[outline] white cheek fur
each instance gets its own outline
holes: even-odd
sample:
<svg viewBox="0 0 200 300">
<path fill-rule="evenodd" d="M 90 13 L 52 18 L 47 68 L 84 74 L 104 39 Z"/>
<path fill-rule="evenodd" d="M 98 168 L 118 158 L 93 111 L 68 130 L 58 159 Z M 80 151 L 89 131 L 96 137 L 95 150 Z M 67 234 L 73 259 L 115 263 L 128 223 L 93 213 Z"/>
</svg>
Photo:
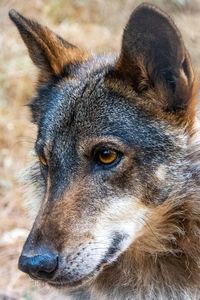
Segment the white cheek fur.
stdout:
<svg viewBox="0 0 200 300">
<path fill-rule="evenodd" d="M 83 278 L 88 275 L 104 262 L 106 256 L 106 263 L 111 263 L 116 260 L 121 253 L 125 251 L 134 240 L 139 236 L 142 229 L 145 224 L 148 212 L 148 209 L 137 200 L 130 196 L 128 197 L 108 199 L 108 203 L 111 203 L 107 209 L 101 214 L 99 216 L 95 225 L 89 229 L 89 230 L 94 239 L 84 242 L 73 250 L 72 248 L 69 255 L 66 252 L 67 262 L 67 269 L 65 269 L 66 273 L 73 277 L 77 279 Z M 117 246 L 116 252 L 111 256 L 107 256 L 110 248 L 112 245 L 114 236 L 118 233 L 126 238 L 121 240 Z"/>
<path fill-rule="evenodd" d="M 99 217 L 93 233 L 96 240 L 100 242 L 106 243 L 110 246 L 112 237 L 115 232 L 121 233 L 127 236 L 127 238 L 123 240 L 120 246 L 120 252 L 125 251 L 129 246 L 139 235 L 145 224 L 148 215 L 149 209 L 140 203 L 138 199 L 137 199 L 132 196 L 125 196 L 127 197 L 108 199 L 108 203 L 111 203 L 105 212 L 102 213 Z"/>
</svg>

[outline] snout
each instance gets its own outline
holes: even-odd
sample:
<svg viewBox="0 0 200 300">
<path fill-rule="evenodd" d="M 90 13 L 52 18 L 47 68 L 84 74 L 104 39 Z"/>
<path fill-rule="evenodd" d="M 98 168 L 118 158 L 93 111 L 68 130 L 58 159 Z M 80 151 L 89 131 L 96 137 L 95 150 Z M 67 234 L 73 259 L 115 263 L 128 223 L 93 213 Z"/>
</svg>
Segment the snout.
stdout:
<svg viewBox="0 0 200 300">
<path fill-rule="evenodd" d="M 49 251 L 45 251 L 45 252 L 39 254 L 39 255 L 27 256 L 22 254 L 19 259 L 18 266 L 20 270 L 28 274 L 35 279 L 42 279 L 40 280 L 51 279 L 54 275 L 55 273 L 58 268 L 58 257 L 59 256 L 54 253 Z"/>
</svg>

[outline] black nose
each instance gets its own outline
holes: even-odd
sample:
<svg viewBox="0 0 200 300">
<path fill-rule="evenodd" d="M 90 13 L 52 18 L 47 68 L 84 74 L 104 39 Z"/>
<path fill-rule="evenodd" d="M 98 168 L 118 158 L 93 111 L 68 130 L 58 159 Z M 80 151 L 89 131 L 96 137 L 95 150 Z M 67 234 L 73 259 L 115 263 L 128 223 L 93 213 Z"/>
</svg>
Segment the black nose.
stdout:
<svg viewBox="0 0 200 300">
<path fill-rule="evenodd" d="M 22 255 L 20 256 L 18 265 L 20 270 L 28 274 L 36 279 L 48 279 L 52 278 L 54 274 L 58 267 L 58 256 L 52 253 L 47 252 L 49 253 L 46 253 L 34 256 L 26 256 Z"/>
</svg>

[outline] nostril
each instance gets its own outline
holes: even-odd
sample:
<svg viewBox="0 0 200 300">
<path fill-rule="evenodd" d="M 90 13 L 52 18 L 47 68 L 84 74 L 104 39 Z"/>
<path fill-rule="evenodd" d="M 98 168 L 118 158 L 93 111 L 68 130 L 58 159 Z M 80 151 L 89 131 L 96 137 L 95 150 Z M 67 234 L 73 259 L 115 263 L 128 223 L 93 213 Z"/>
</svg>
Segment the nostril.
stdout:
<svg viewBox="0 0 200 300">
<path fill-rule="evenodd" d="M 39 278 L 46 278 L 52 275 L 57 270 L 58 266 L 58 256 L 53 254 L 47 254 L 32 256 L 23 256 L 25 255 L 20 256 L 18 265 L 20 270 L 29 274 L 29 275 L 33 275 Z"/>
</svg>

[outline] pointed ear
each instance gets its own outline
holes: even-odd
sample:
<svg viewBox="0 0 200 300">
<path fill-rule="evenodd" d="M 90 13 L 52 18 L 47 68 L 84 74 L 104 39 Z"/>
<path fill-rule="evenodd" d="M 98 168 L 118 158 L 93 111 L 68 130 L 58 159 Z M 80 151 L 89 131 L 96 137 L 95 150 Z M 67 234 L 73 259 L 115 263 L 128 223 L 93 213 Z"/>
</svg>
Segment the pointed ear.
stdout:
<svg viewBox="0 0 200 300">
<path fill-rule="evenodd" d="M 43 71 L 57 75 L 59 75 L 63 70 L 65 66 L 73 63 L 80 62 L 85 59 L 85 53 L 76 47 L 66 41 L 54 33 L 46 27 L 41 25 L 34 21 L 28 19 L 24 17 L 14 10 L 12 9 L 9 13 L 10 18 L 15 24 L 18 29 L 20 34 L 28 49 L 30 57 L 36 66 Z"/>
<path fill-rule="evenodd" d="M 125 29 L 123 35 L 121 54 L 116 66 L 125 79 L 129 81 L 136 91 L 140 93 L 151 88 L 162 89 L 167 99 L 166 110 L 173 110 L 184 109 L 188 102 L 191 96 L 194 77 L 190 59 L 184 45 L 179 31 L 174 23 L 169 16 L 159 9 L 149 4 L 142 4 L 133 12 Z"/>
</svg>

